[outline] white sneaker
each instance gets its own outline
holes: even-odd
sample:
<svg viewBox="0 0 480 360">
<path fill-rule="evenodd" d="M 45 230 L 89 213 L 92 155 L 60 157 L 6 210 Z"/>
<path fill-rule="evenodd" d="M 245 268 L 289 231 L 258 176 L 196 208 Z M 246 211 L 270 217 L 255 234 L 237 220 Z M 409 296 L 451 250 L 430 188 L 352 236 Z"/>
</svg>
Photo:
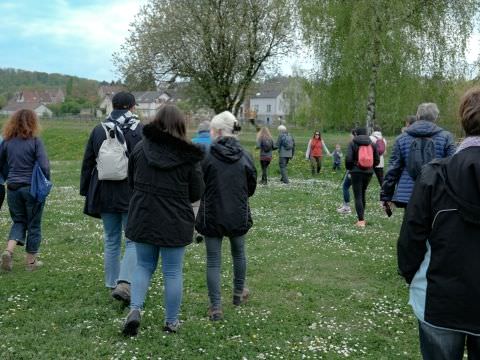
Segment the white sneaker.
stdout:
<svg viewBox="0 0 480 360">
<path fill-rule="evenodd" d="M 341 207 L 337 209 L 337 212 L 341 214 L 349 214 L 351 213 L 351 209 L 350 206 L 344 205 L 341 206 Z"/>
</svg>

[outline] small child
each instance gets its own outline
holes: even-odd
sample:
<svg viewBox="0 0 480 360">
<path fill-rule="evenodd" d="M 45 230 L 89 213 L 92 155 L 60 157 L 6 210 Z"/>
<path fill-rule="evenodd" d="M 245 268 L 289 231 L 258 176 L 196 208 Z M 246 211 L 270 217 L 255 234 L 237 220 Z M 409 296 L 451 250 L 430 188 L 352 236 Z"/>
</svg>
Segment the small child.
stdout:
<svg viewBox="0 0 480 360">
<path fill-rule="evenodd" d="M 334 152 L 332 153 L 333 159 L 333 171 L 336 171 L 341 169 L 341 159 L 343 156 L 343 152 L 342 154 L 341 148 L 339 144 L 336 144 Z"/>
</svg>

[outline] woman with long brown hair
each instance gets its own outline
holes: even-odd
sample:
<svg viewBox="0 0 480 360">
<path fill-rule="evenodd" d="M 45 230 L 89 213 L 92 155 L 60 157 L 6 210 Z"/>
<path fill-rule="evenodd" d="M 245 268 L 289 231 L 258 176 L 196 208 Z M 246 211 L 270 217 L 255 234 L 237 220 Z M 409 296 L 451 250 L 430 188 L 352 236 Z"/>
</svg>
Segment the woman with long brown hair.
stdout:
<svg viewBox="0 0 480 360">
<path fill-rule="evenodd" d="M 132 336 L 137 334 L 140 323 L 140 314 L 153 274 L 161 257 L 164 286 L 165 322 L 164 332 L 176 332 L 179 325 L 178 316 L 182 299 L 183 277 L 183 259 L 186 246 L 192 242 L 195 219 L 191 203 L 200 199 L 204 189 L 202 173 L 199 162 L 203 157 L 203 151 L 186 139 L 186 124 L 184 116 L 175 105 L 166 105 L 161 107 L 153 121 L 144 127 L 142 141 L 138 143 L 130 157 L 128 178 L 133 194 L 130 202 L 129 216 L 125 235 L 135 243 L 137 264 L 132 276 L 132 286 L 130 310 L 123 329 L 124 334 Z"/>
<path fill-rule="evenodd" d="M 3 131 L 4 140 L 0 147 L 0 169 L 8 168 L 7 183 L 7 199 L 11 218 L 13 223 L 9 234 L 7 247 L 1 256 L 2 263 L 1 268 L 6 271 L 11 271 L 13 266 L 13 256 L 16 245 L 24 246 L 27 253 L 26 260 L 26 269 L 30 271 L 36 270 L 43 265 L 37 258 L 41 242 L 41 224 L 44 202 L 37 202 L 30 192 L 32 175 L 35 163 L 38 163 L 46 177 L 50 179 L 50 167 L 43 143 L 38 137 L 39 131 L 39 126 L 36 113 L 30 110 L 18 110 L 11 117 L 5 125 Z"/>
<path fill-rule="evenodd" d="M 266 185 L 268 181 L 268 167 L 272 159 L 273 152 L 276 148 L 273 139 L 269 130 L 267 127 L 263 127 L 258 133 L 256 139 L 256 146 L 260 151 L 260 162 L 262 171 L 262 175 L 261 184 Z"/>
</svg>

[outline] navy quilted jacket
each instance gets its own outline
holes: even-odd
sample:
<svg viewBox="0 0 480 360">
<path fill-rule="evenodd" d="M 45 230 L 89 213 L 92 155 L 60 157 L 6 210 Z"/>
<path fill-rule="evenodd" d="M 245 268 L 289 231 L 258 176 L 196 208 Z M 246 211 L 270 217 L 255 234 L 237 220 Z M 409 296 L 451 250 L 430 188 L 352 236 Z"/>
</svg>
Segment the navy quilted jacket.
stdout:
<svg viewBox="0 0 480 360">
<path fill-rule="evenodd" d="M 435 144 L 436 154 L 436 158 L 444 158 L 453 155 L 455 151 L 455 145 L 453 136 L 450 132 L 446 131 L 429 121 L 419 120 L 406 129 L 404 133 L 397 137 L 390 156 L 389 166 L 382 185 L 381 198 L 382 201 L 392 201 L 397 204 L 405 206 L 409 201 L 415 181 L 409 176 L 406 166 L 406 160 L 408 156 L 411 144 L 415 137 L 431 137 Z"/>
</svg>

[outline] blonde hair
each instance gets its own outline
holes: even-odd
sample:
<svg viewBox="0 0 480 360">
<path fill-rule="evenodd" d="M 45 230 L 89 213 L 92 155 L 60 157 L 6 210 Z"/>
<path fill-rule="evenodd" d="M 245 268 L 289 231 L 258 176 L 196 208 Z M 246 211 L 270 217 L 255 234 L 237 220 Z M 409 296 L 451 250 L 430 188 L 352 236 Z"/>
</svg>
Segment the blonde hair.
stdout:
<svg viewBox="0 0 480 360">
<path fill-rule="evenodd" d="M 263 141 L 271 139 L 273 139 L 271 134 L 268 128 L 263 126 L 257 134 L 256 140 L 259 141 L 263 140 Z"/>
</svg>

